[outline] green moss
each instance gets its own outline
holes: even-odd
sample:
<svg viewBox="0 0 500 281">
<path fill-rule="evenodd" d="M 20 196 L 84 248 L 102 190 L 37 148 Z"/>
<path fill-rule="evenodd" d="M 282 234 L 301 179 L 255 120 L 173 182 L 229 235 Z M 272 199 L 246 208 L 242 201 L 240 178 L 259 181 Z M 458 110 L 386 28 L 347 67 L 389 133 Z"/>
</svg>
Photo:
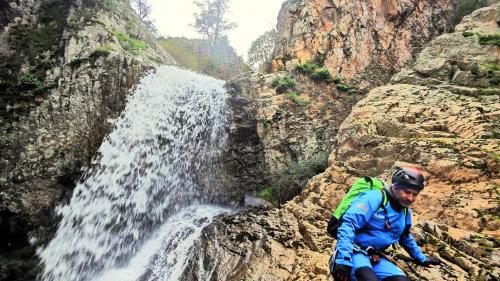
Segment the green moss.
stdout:
<svg viewBox="0 0 500 281">
<path fill-rule="evenodd" d="M 112 34 L 119 40 L 120 44 L 124 49 L 135 53 L 144 50 L 148 48 L 147 44 L 143 41 L 130 37 L 127 35 L 116 31 L 112 31 Z"/>
<path fill-rule="evenodd" d="M 303 106 L 307 105 L 308 103 L 308 102 L 300 97 L 296 92 L 293 92 L 288 94 L 288 98 L 289 98 L 297 104 Z"/>
<path fill-rule="evenodd" d="M 285 77 L 278 77 L 273 80 L 271 85 L 277 89 L 275 90 L 279 93 L 283 93 L 289 90 L 290 90 L 294 89 L 296 85 L 296 81 L 293 79 L 287 76 L 283 76 Z"/>
<path fill-rule="evenodd" d="M 479 35 L 479 43 L 482 45 L 489 45 L 500 46 L 500 33 L 496 33 L 496 34 L 483 35 Z"/>
</svg>

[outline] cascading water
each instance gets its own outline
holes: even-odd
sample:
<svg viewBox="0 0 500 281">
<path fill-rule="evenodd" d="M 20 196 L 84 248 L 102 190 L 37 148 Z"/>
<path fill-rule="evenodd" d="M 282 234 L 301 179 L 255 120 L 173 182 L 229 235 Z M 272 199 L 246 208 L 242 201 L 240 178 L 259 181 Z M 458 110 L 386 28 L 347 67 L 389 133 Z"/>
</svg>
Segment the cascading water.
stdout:
<svg viewBox="0 0 500 281">
<path fill-rule="evenodd" d="M 213 169 L 226 141 L 226 95 L 222 81 L 169 66 L 163 66 L 143 78 L 129 99 L 126 108 L 115 124 L 115 128 L 99 148 L 100 164 L 88 172 L 85 181 L 77 185 L 69 205 L 57 209 L 63 218 L 53 239 L 45 248 L 38 251 L 44 267 L 39 279 L 46 281 L 129 280 L 178 280 L 186 262 L 182 257 L 199 235 L 203 227 L 215 216 L 228 210 L 218 207 L 199 205 L 217 201 L 219 195 L 213 181 Z"/>
</svg>

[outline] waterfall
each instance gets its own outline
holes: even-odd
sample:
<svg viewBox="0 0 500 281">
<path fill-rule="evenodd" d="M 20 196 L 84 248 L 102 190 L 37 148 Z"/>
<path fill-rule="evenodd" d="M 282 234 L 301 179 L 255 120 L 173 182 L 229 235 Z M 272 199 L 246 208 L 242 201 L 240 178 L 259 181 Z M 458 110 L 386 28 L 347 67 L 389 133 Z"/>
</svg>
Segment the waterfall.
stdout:
<svg viewBox="0 0 500 281">
<path fill-rule="evenodd" d="M 98 165 L 86 172 L 85 180 L 76 186 L 69 204 L 56 209 L 62 218 L 54 237 L 45 248 L 37 250 L 44 268 L 38 279 L 46 281 L 129 280 L 175 280 L 185 263 L 180 254 L 191 246 L 202 230 L 215 216 L 229 210 L 204 204 L 217 202 L 219 196 L 213 176 L 217 167 L 217 161 L 226 142 L 226 95 L 222 81 L 169 66 L 163 66 L 143 77 L 127 101 L 126 109 L 114 122 L 115 128 L 105 139 L 99 149 Z"/>
</svg>

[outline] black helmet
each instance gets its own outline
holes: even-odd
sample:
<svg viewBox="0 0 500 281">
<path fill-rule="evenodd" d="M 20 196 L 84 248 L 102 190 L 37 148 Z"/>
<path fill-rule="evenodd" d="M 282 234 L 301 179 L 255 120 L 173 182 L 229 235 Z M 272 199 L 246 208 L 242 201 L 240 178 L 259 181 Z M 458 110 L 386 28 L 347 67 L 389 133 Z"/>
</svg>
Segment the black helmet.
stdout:
<svg viewBox="0 0 500 281">
<path fill-rule="evenodd" d="M 400 167 L 396 167 L 396 170 L 392 176 L 392 183 L 399 187 L 417 189 L 415 190 L 421 191 L 424 187 L 424 177 L 422 173 L 419 169 L 413 168 Z"/>
</svg>

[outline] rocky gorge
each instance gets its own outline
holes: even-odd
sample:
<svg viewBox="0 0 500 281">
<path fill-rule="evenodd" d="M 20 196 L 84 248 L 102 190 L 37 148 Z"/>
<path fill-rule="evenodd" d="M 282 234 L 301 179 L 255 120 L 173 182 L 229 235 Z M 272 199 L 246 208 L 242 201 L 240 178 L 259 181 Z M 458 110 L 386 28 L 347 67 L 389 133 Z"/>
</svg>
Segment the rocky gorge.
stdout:
<svg viewBox="0 0 500 281">
<path fill-rule="evenodd" d="M 337 205 L 356 177 L 365 175 L 378 176 L 388 180 L 394 165 L 416 166 L 424 170 L 428 179 L 428 184 L 414 207 L 414 220 L 418 222 L 413 231 L 416 238 L 428 254 L 437 254 L 446 263 L 439 268 L 423 269 L 411 263 L 402 252 L 397 254 L 413 280 L 497 280 L 499 275 L 498 226 L 498 153 L 499 149 L 498 134 L 499 90 L 497 65 L 500 57 L 497 45 L 485 43 L 483 38 L 499 33 L 500 5 L 495 4 L 476 11 L 462 20 L 451 33 L 442 35 L 429 42 L 411 63 L 393 76 L 388 85 L 374 88 L 367 96 L 354 105 L 348 116 L 342 121 L 334 140 L 326 171 L 311 179 L 299 196 L 277 209 L 254 209 L 245 214 L 222 218 L 204 231 L 204 240 L 199 245 L 205 249 L 200 254 L 206 268 L 216 268 L 212 280 L 328 280 L 328 260 L 335 241 L 326 234 L 326 223 L 331 211 Z"/>
<path fill-rule="evenodd" d="M 412 280 L 497 280 L 500 273 L 498 203 L 500 82 L 499 71 L 500 51 L 498 44 L 500 5 L 495 1 L 355 1 L 289 0 L 284 2 L 278 21 L 279 41 L 274 53 L 272 73 L 247 73 L 232 79 L 226 84 L 229 95 L 229 147 L 224 160 L 228 200 L 236 201 L 249 193 L 255 194 L 269 186 L 289 167 L 318 157 L 328 162 L 327 169 L 290 194 L 294 198 L 278 207 L 266 204 L 232 216 L 221 216 L 203 230 L 195 255 L 182 280 L 198 280 L 200 271 L 211 271 L 210 280 L 328 280 L 328 259 L 335 242 L 325 231 L 330 214 L 356 177 L 367 175 L 388 179 L 394 165 L 411 165 L 424 169 L 429 183 L 414 207 L 414 235 L 427 253 L 436 253 L 446 264 L 429 270 L 414 266 L 403 252 L 397 252 L 398 260 L 409 270 Z M 0 219 L 2 242 L 0 257 L 0 280 L 34 280 L 38 271 L 34 248 L 49 240 L 58 219 L 53 214 L 54 207 L 68 198 L 77 179 L 83 180 L 82 168 L 96 165 L 96 150 L 124 107 L 128 93 L 143 73 L 159 64 L 176 64 L 144 28 L 126 1 L 0 1 L 5 8 L 0 13 L 0 55 L 2 59 L 0 113 Z M 311 64 L 327 69 L 332 77 L 316 79 L 302 69 Z M 279 88 L 282 81 L 295 81 L 287 88 Z M 60 14 L 47 16 L 47 9 L 59 10 Z M 42 40 L 47 34 L 54 36 L 48 41 Z"/>
</svg>

